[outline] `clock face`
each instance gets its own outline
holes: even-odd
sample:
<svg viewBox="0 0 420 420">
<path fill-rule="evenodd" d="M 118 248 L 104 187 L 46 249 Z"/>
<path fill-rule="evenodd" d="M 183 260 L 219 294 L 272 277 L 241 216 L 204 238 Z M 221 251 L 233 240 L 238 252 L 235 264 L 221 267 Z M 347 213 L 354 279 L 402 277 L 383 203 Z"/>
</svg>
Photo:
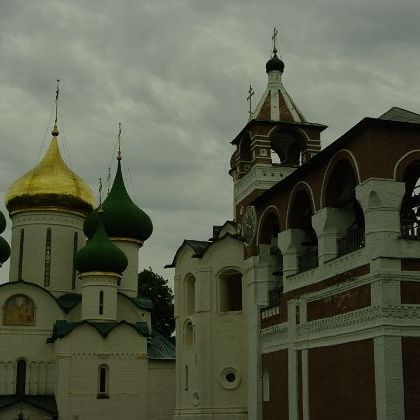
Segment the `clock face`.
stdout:
<svg viewBox="0 0 420 420">
<path fill-rule="evenodd" d="M 245 210 L 242 219 L 242 235 L 245 239 L 245 243 L 248 247 L 253 241 L 256 233 L 257 223 L 257 217 L 255 207 L 249 205 Z"/>
</svg>

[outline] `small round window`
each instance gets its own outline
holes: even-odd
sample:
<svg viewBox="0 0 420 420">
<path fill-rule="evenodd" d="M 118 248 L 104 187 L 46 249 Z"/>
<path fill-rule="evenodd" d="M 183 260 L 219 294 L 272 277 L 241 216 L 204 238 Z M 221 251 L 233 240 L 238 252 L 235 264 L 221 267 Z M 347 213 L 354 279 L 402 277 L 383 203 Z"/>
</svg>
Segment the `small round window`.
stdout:
<svg viewBox="0 0 420 420">
<path fill-rule="evenodd" d="M 232 372 L 230 372 L 226 374 L 226 378 L 227 382 L 232 383 L 236 380 L 236 375 Z"/>
<path fill-rule="evenodd" d="M 226 389 L 234 389 L 238 387 L 241 379 L 240 374 L 238 370 L 232 367 L 227 367 L 220 372 L 219 377 L 219 382 L 222 387 Z"/>
</svg>

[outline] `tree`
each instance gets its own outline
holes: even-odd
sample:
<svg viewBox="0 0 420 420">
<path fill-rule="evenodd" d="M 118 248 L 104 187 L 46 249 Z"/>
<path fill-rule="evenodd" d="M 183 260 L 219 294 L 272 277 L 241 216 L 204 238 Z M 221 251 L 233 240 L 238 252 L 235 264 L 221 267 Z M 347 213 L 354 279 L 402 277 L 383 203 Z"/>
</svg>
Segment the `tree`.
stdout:
<svg viewBox="0 0 420 420">
<path fill-rule="evenodd" d="M 151 268 L 149 267 L 138 274 L 138 293 L 140 297 L 147 297 L 153 302 L 154 308 L 152 311 L 151 316 L 152 327 L 165 337 L 170 338 L 175 328 L 174 307 L 173 301 L 174 297 L 172 290 L 168 285 L 168 280 L 153 272 Z"/>
</svg>

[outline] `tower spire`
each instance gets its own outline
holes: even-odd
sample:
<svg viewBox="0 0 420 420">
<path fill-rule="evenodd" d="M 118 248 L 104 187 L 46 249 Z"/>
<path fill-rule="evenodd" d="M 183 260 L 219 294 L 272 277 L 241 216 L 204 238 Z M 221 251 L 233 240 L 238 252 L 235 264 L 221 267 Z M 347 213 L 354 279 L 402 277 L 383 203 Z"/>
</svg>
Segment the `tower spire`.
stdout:
<svg viewBox="0 0 420 420">
<path fill-rule="evenodd" d="M 56 90 L 55 105 L 55 116 L 54 127 L 52 131 L 52 135 L 56 137 L 59 133 L 57 126 L 58 114 L 58 107 L 59 89 L 59 84 L 60 80 L 58 78 L 57 80 Z"/>
<path fill-rule="evenodd" d="M 118 150 L 117 159 L 120 160 L 122 159 L 121 152 L 121 122 L 119 122 L 118 140 Z"/>
</svg>

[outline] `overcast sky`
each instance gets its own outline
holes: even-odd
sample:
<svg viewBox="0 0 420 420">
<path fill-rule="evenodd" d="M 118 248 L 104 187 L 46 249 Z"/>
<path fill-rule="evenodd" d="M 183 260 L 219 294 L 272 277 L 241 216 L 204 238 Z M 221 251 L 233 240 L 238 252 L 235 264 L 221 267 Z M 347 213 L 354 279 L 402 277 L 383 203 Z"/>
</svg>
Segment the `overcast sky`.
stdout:
<svg viewBox="0 0 420 420">
<path fill-rule="evenodd" d="M 62 153 L 71 168 L 96 190 L 99 176 L 106 178 L 108 165 L 115 161 L 115 147 L 118 121 L 123 123 L 123 161 L 126 183 L 132 197 L 153 219 L 154 233 L 141 250 L 140 267 L 149 267 L 168 278 L 172 278 L 173 270 L 164 270 L 184 238 L 207 240 L 212 226 L 232 217 L 232 182 L 227 172 L 232 149 L 230 142 L 247 121 L 247 92 L 250 82 L 254 87 L 256 104 L 266 85 L 265 62 L 270 56 L 272 27 L 277 26 L 279 49 L 285 63 L 284 85 L 309 122 L 324 123 L 330 127 L 323 133 L 323 146 L 334 140 L 365 116 L 378 116 L 394 105 L 420 113 L 420 2 L 416 0 L 354 0 L 348 1 L 326 0 L 264 1 L 232 0 L 84 0 L 0 0 L 0 129 L 1 139 L 0 191 L 2 204 L 9 185 L 39 161 L 49 144 L 56 78 L 61 78 L 60 98 L 62 121 L 59 139 Z M 0 271 L 0 282 L 8 279 L 7 263 Z M 10 219 L 4 236 L 9 240 L 11 224 Z"/>
</svg>

